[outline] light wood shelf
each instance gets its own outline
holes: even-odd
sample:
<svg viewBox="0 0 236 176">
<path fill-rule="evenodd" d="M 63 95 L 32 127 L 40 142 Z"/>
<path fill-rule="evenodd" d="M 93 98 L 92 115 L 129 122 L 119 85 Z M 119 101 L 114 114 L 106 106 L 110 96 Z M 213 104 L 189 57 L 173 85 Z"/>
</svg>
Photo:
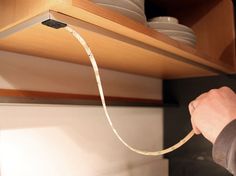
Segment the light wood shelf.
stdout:
<svg viewBox="0 0 236 176">
<path fill-rule="evenodd" d="M 52 104 L 73 105 L 101 105 L 101 100 L 99 95 L 91 95 L 77 94 L 61 93 L 37 91 L 22 90 L 4 89 L 0 89 L 0 100 L 1 104 L 4 103 L 16 103 L 37 104 Z M 156 99 L 135 98 L 125 97 L 105 96 L 107 106 L 150 106 L 158 107 L 171 106 L 176 106 L 175 102 L 172 103 L 164 104 L 162 100 Z"/>
<path fill-rule="evenodd" d="M 53 18 L 71 25 L 82 34 L 89 44 L 97 60 L 100 67 L 121 71 L 163 78 L 176 78 L 202 76 L 216 74 L 216 72 L 233 73 L 235 70 L 234 53 L 234 49 L 230 48 L 227 52 L 229 57 L 226 61 L 219 58 L 219 53 L 215 53 L 216 50 L 204 45 L 198 45 L 196 49 L 173 40 L 168 37 L 153 30 L 120 14 L 98 6 L 87 0 L 59 0 L 47 0 L 23 2 L 2 0 L 0 3 L 0 15 L 6 18 L 1 18 L 0 25 L 0 32 L 3 34 L 15 29 L 21 24 L 34 19 L 42 13 L 50 15 Z M 56 30 L 45 26 L 40 23 L 34 25 L 18 31 L 0 39 L 0 49 L 15 52 L 71 62 L 89 65 L 89 61 L 83 49 L 80 45 L 68 32 L 63 29 Z M 229 11 L 223 18 L 227 18 L 226 23 L 230 25 L 226 30 L 230 31 L 219 46 L 217 51 L 221 51 L 229 40 L 234 39 L 233 12 Z M 224 3 L 219 5 L 219 7 L 213 10 L 214 14 L 218 14 L 223 9 L 231 9 L 232 4 L 228 0 L 224 0 Z M 198 32 L 200 27 L 196 24 L 195 27 Z M 209 18 L 205 19 L 205 23 L 211 18 L 211 14 Z M 201 39 L 201 43 L 207 41 Z"/>
</svg>

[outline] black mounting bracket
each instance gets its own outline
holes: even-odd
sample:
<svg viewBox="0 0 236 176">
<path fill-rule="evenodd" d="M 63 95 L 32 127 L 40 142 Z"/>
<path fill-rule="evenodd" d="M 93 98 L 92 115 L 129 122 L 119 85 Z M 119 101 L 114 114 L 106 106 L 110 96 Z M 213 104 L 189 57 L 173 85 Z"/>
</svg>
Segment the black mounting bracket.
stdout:
<svg viewBox="0 0 236 176">
<path fill-rule="evenodd" d="M 58 29 L 63 28 L 67 26 L 67 24 L 51 19 L 49 19 L 47 20 L 42 22 L 42 24 L 52 28 Z"/>
</svg>

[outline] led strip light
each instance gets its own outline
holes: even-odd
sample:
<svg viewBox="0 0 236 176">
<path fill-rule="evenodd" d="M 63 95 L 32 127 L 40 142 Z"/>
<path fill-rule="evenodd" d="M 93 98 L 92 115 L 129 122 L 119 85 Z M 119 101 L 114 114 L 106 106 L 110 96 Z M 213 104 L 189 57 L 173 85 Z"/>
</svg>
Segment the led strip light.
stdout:
<svg viewBox="0 0 236 176">
<path fill-rule="evenodd" d="M 71 28 L 71 27 L 68 26 L 64 28 L 69 32 L 78 40 L 85 50 L 89 58 L 93 68 L 95 75 L 99 92 L 102 104 L 105 114 L 110 126 L 111 126 L 112 130 L 118 139 L 128 148 L 132 151 L 142 155 L 155 156 L 161 155 L 172 152 L 173 151 L 177 149 L 183 145 L 189 140 L 191 139 L 191 138 L 194 134 L 193 130 L 185 137 L 176 144 L 166 149 L 159 151 L 152 151 L 154 152 L 149 151 L 145 151 L 136 149 L 132 147 L 123 140 L 114 127 L 110 117 L 107 110 L 105 99 L 102 86 L 101 79 L 99 74 L 99 70 L 94 56 L 91 50 L 86 42 L 83 38 L 78 32 Z"/>
</svg>

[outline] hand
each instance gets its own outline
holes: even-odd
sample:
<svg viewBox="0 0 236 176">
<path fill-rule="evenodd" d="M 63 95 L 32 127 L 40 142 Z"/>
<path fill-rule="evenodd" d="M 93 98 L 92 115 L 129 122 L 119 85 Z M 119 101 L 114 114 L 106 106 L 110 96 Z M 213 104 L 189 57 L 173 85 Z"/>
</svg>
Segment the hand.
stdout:
<svg viewBox="0 0 236 176">
<path fill-rule="evenodd" d="M 189 109 L 191 116 L 191 120 L 193 129 L 196 134 L 203 134 L 203 136 L 213 143 L 214 143 L 217 137 L 226 125 L 236 118 L 236 95 L 230 88 L 226 87 L 223 87 L 219 89 L 213 89 L 208 92 L 201 95 L 194 100 L 189 104 Z"/>
</svg>

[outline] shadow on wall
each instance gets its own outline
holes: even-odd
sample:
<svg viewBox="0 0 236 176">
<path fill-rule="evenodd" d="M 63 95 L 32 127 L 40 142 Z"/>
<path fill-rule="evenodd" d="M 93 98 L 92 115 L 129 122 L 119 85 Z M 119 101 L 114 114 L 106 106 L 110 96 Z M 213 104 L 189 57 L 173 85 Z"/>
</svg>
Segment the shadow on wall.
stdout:
<svg viewBox="0 0 236 176">
<path fill-rule="evenodd" d="M 150 176 L 158 173 L 150 173 L 154 164 L 156 168 L 161 166 L 159 175 L 163 175 L 162 173 L 166 172 L 167 168 L 166 162 L 153 162 L 156 158 L 150 158 L 138 155 L 126 149 L 116 138 L 108 125 L 101 107 L 96 107 L 76 106 L 72 107 L 66 106 L 28 106 L 0 106 L 0 113 L 3 115 L 0 117 L 1 131 L 1 153 L 3 154 L 2 161 L 2 176 L 17 175 L 21 173 L 24 175 L 67 175 L 68 171 L 72 175 L 102 175 L 117 175 L 131 176 L 138 168 L 145 167 Z M 136 147 L 143 149 L 153 150 L 162 148 L 162 110 L 154 108 L 117 108 L 113 107 L 109 108 L 114 124 L 117 129 L 127 142 Z M 145 173 L 140 171 L 141 175 Z"/>
</svg>

